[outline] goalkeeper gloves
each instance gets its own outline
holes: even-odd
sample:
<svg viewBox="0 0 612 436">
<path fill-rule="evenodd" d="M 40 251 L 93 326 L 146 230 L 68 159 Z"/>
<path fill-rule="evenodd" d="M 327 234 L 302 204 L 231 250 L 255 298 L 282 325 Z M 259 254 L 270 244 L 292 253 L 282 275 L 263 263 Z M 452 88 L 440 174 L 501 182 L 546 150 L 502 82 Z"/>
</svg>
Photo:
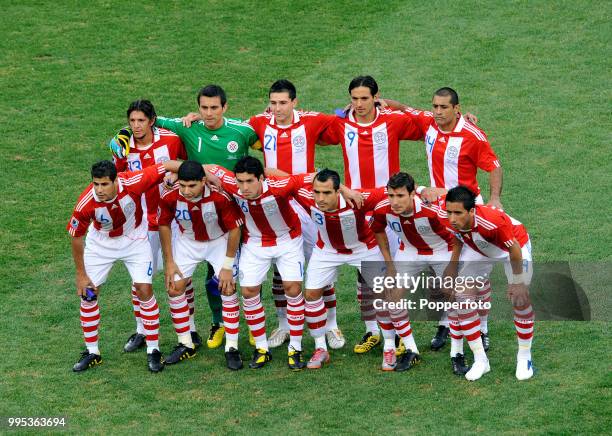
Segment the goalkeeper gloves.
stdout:
<svg viewBox="0 0 612 436">
<path fill-rule="evenodd" d="M 132 130 L 128 127 L 124 127 L 110 140 L 108 145 L 111 152 L 117 159 L 125 159 L 129 153 L 130 147 L 130 138 L 132 135 Z"/>
</svg>

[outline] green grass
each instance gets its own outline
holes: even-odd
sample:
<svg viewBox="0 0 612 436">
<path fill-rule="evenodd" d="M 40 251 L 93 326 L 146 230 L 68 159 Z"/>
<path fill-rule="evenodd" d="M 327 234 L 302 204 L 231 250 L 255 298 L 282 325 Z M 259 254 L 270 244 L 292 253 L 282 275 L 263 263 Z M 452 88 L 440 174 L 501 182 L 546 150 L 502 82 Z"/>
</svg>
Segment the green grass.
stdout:
<svg viewBox="0 0 612 436">
<path fill-rule="evenodd" d="M 612 233 L 608 192 L 611 184 L 610 135 L 610 3 L 605 1 L 559 2 L 438 2 L 431 5 L 402 2 L 256 2 L 252 1 L 166 2 L 158 6 L 107 1 L 28 2 L 6 6 L 0 19 L 0 123 L 3 141 L 0 149 L 5 188 L 0 205 L 0 339 L 4 355 L 0 362 L 0 415 L 67 415 L 73 433 L 184 432 L 229 433 L 486 432 L 513 433 L 606 433 L 610 427 L 609 322 L 538 322 L 534 347 L 538 376 L 527 383 L 517 383 L 513 375 L 515 344 L 513 328 L 507 321 L 492 321 L 492 373 L 473 385 L 449 375 L 447 354 L 424 353 L 424 365 L 408 374 L 383 374 L 377 371 L 381 355 L 357 357 L 348 348 L 362 334 L 354 300 L 353 273 L 344 271 L 339 287 L 339 320 L 349 340 L 347 350 L 333 353 L 333 365 L 321 372 L 292 374 L 285 369 L 283 352 L 275 351 L 272 365 L 260 372 L 227 373 L 221 352 L 204 351 L 194 360 L 156 376 L 146 373 L 144 355 L 124 355 L 119 351 L 132 328 L 126 270 L 117 266 L 103 291 L 101 341 L 105 365 L 86 374 L 72 375 L 70 368 L 82 346 L 66 223 L 93 161 L 108 157 L 105 143 L 124 119 L 128 102 L 143 97 L 153 100 L 159 114 L 180 115 L 195 108 L 194 96 L 201 85 L 214 82 L 224 86 L 229 96 L 229 115 L 247 117 L 265 108 L 268 86 L 283 76 L 295 82 L 302 108 L 328 112 L 347 103 L 347 84 L 354 75 L 371 74 L 378 80 L 383 95 L 428 109 L 433 90 L 449 84 L 459 91 L 463 108 L 477 114 L 504 166 L 504 207 L 529 227 L 536 261 L 611 261 Z M 404 143 L 401 166 L 426 183 L 427 170 L 422 143 Z M 159 278 L 155 287 L 162 306 L 162 348 L 168 351 L 175 340 Z M 341 169 L 340 149 L 330 148 L 318 152 L 318 164 Z M 434 325 L 418 321 L 415 326 L 418 345 L 425 350 Z M 199 324 L 203 329 L 210 318 L 198 293 Z M 609 289 L 598 288 L 599 307 L 610 307 Z M 485 176 L 481 180 L 485 194 L 488 189 Z M 599 319 L 610 320 L 605 310 Z"/>
</svg>

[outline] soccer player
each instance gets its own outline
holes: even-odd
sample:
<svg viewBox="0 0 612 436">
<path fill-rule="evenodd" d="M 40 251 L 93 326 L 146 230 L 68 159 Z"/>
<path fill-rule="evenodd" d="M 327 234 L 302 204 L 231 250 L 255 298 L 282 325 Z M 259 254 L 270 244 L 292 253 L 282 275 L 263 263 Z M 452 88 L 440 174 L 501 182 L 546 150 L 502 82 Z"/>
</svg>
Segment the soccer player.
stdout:
<svg viewBox="0 0 612 436">
<path fill-rule="evenodd" d="M 237 161 L 248 154 L 249 148 L 260 149 L 261 145 L 252 127 L 238 119 L 228 118 L 224 116 L 228 107 L 226 93 L 220 86 L 211 84 L 203 87 L 198 93 L 196 100 L 202 120 L 193 124 L 188 128 L 184 126 L 180 118 L 172 119 L 164 117 L 158 117 L 156 121 L 157 126 L 168 129 L 176 133 L 184 142 L 188 158 L 202 164 L 215 164 L 228 168 L 233 168 Z M 212 324 L 207 343 L 208 348 L 218 348 L 223 342 L 224 328 L 222 324 L 222 304 L 220 294 L 215 280 L 212 280 L 214 269 L 209 266 L 206 282 L 206 289 L 208 301 L 212 312 Z M 190 314 L 195 309 L 192 285 L 188 282 L 186 294 L 190 305 Z M 191 320 L 193 332 L 195 329 L 195 322 Z"/>
<path fill-rule="evenodd" d="M 455 235 L 452 258 L 444 274 L 451 277 L 484 277 L 488 275 L 494 262 L 502 262 L 508 279 L 508 295 L 513 305 L 514 319 L 518 342 L 517 364 L 515 375 L 518 380 L 526 380 L 533 376 L 531 349 L 534 326 L 534 314 L 529 295 L 529 286 L 533 272 L 530 239 L 525 226 L 499 209 L 476 204 L 477 195 L 465 186 L 458 186 L 448 191 L 444 204 L 450 225 Z M 457 320 L 462 334 L 466 339 L 474 355 L 474 362 L 471 368 L 464 376 L 469 380 L 477 380 L 491 369 L 480 338 L 480 320 L 476 311 L 468 308 L 463 308 L 448 316 Z M 464 266 L 458 272 L 458 264 L 462 251 L 469 248 L 480 256 L 470 256 L 470 261 L 463 262 Z M 457 291 L 458 300 L 473 301 L 474 294 L 467 291 L 460 295 Z M 457 345 L 457 352 L 462 354 L 462 338 Z M 453 338 L 451 346 L 456 346 Z"/>
<path fill-rule="evenodd" d="M 366 212 L 374 209 L 375 205 L 385 197 L 384 190 L 363 191 L 365 199 L 360 209 L 350 206 L 340 194 L 340 181 L 339 174 L 333 170 L 325 169 L 316 174 L 312 182 L 312 188 L 308 190 L 304 182 L 295 198 L 308 211 L 318 230 L 318 239 L 308 266 L 305 288 L 306 304 L 305 311 L 307 324 L 315 341 L 315 351 L 306 367 L 313 369 L 321 368 L 330 359 L 325 340 L 326 308 L 322 298 L 324 288 L 336 280 L 338 267 L 345 264 L 357 267 L 361 271 L 361 261 L 383 261 L 377 242 L 365 218 Z M 385 345 L 393 344 L 393 354 L 395 350 L 395 335 L 392 331 L 390 338 L 385 336 Z"/>
<path fill-rule="evenodd" d="M 152 254 L 147 237 L 147 222 L 143 218 L 142 195 L 152 187 L 158 185 L 167 171 L 178 171 L 178 161 L 169 160 L 140 171 L 118 173 L 112 161 L 101 161 L 93 165 L 91 170 L 92 182 L 81 194 L 67 226 L 71 237 L 72 253 L 76 269 L 76 279 L 77 295 L 82 297 L 80 308 L 80 319 L 87 349 L 73 367 L 73 371 L 83 371 L 102 362 L 98 344 L 98 328 L 100 317 L 98 302 L 100 287 L 105 281 L 115 260 L 123 261 L 132 279 L 140 305 L 146 340 L 148 368 L 154 373 L 164 369 L 163 358 L 159 350 L 158 340 L 159 322 L 159 309 L 152 289 L 153 261 Z"/>
<path fill-rule="evenodd" d="M 379 92 L 378 85 L 372 76 L 358 76 L 351 81 L 348 88 L 352 105 L 345 118 L 336 117 L 335 122 L 321 135 L 324 143 L 341 145 L 344 159 L 344 183 L 351 189 L 372 189 L 385 187 L 390 176 L 400 170 L 400 140 L 418 140 L 422 138 L 422 134 L 413 120 L 403 112 L 379 107 Z M 371 302 L 364 299 L 361 303 L 362 313 L 366 326 L 366 333 L 353 350 L 358 353 L 364 353 L 369 351 L 380 342 L 380 334 Z M 397 238 L 390 230 L 388 234 L 392 252 L 396 251 L 398 244 Z M 358 297 L 361 301 L 363 281 L 361 277 L 358 281 Z"/>
<path fill-rule="evenodd" d="M 127 171 L 138 171 L 168 160 L 186 159 L 184 147 L 179 137 L 170 131 L 154 126 L 156 114 L 153 104 L 148 100 L 136 100 L 130 104 L 127 110 L 127 117 L 130 130 L 126 129 L 127 137 L 123 138 L 127 143 L 125 148 L 114 139 L 110 141 L 110 146 L 114 162 L 118 172 Z M 162 267 L 162 260 L 157 220 L 159 197 L 163 187 L 163 182 L 158 186 L 152 186 L 143 197 L 142 207 L 148 223 L 148 239 L 153 255 L 153 275 Z M 127 352 L 132 352 L 145 346 L 145 333 L 140 312 L 140 301 L 132 284 L 132 298 L 133 310 L 136 321 L 136 332 L 130 336 L 123 349 Z M 192 332 L 193 342 L 200 346 L 203 341 L 197 332 Z M 125 153 L 128 148 L 129 152 Z"/>
<path fill-rule="evenodd" d="M 207 261 L 212 265 L 221 290 L 232 294 L 234 289 L 233 276 L 234 259 L 240 242 L 241 227 L 243 223 L 235 202 L 224 193 L 211 190 L 206 184 L 205 172 L 202 165 L 194 161 L 184 161 L 178 171 L 178 185 L 163 194 L 159 203 L 159 228 L 165 263 L 165 280 L 168 293 L 172 319 L 179 343 L 166 360 L 166 364 L 174 364 L 196 355 L 195 345 L 189 331 L 189 308 L 185 294 L 186 284 L 200 262 Z M 237 348 L 237 340 L 233 343 L 227 339 L 225 352 L 228 369 L 238 370 L 243 367 L 242 360 Z M 178 224 L 178 231 L 173 236 L 171 226 L 174 219 Z M 228 336 L 234 333 L 228 324 L 226 328 Z"/>
<path fill-rule="evenodd" d="M 242 242 L 239 264 L 239 275 L 244 313 L 250 331 L 256 343 L 254 354 L 248 367 L 255 369 L 263 367 L 272 358 L 268 345 L 265 326 L 265 314 L 260 295 L 260 288 L 272 263 L 276 264 L 282 278 L 288 306 L 287 310 L 290 330 L 290 340 L 288 348 L 288 367 L 293 370 L 301 370 L 305 366 L 301 343 L 304 319 L 304 300 L 301 288 L 304 268 L 303 242 L 299 218 L 289 203 L 291 197 L 297 196 L 298 176 L 278 178 L 271 176 L 264 179 L 264 169 L 260 161 L 253 157 L 247 156 L 237 161 L 233 172 L 218 166 L 206 166 L 208 175 L 212 180 L 216 176 L 225 191 L 231 194 L 238 204 L 244 221 Z M 236 293 L 230 296 L 222 295 L 224 315 L 224 321 L 229 322 L 225 315 L 237 311 L 238 303 Z M 227 340 L 231 340 L 230 334 L 226 332 Z"/>
<path fill-rule="evenodd" d="M 445 87 L 437 90 L 432 97 L 432 112 L 416 110 L 408 106 L 388 101 L 394 107 L 402 108 L 418 126 L 425 141 L 425 146 L 430 176 L 430 186 L 448 190 L 458 185 L 464 185 L 477 194 L 477 204 L 484 204 L 477 178 L 478 168 L 489 173 L 490 192 L 488 205 L 501 208 L 502 170 L 499 160 L 492 148 L 485 133 L 462 115 L 457 92 L 451 88 Z M 444 317 L 439 329 L 432 341 L 432 349 L 437 350 L 444 346 L 449 330 Z M 488 310 L 480 310 L 479 314 L 481 323 L 482 339 L 486 350 L 489 350 L 490 340 L 488 333 Z M 489 282 L 479 292 L 479 298 L 483 301 L 490 301 L 491 291 Z M 427 188 L 422 194 L 426 200 L 434 200 L 438 197 Z"/>
<path fill-rule="evenodd" d="M 416 193 L 414 180 L 408 173 L 400 172 L 393 175 L 387 183 L 387 198 L 378 203 L 375 207 L 371 226 L 386 262 L 396 262 L 395 267 L 396 271 L 407 276 L 415 276 L 430 266 L 440 278 L 451 257 L 453 235 L 447 229 L 445 223 L 439 216 L 439 209 L 437 205 L 424 203 Z M 413 335 L 407 312 L 404 310 L 390 311 L 390 321 L 380 323 L 383 330 L 394 329 L 403 341 L 406 351 L 401 354 L 400 361 L 396 363 L 396 355 L 390 347 L 384 353 L 386 366 L 382 369 L 394 368 L 397 372 L 409 369 L 421 360 Z M 392 259 L 385 230 L 388 226 L 401 240 L 399 248 Z"/>
</svg>

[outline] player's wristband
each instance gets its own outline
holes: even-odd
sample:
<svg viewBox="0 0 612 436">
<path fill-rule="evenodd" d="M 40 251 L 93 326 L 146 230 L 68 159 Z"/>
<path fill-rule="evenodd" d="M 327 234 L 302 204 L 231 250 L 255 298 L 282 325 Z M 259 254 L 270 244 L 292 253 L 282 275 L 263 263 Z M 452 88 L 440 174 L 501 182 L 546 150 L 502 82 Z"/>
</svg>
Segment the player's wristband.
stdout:
<svg viewBox="0 0 612 436">
<path fill-rule="evenodd" d="M 228 257 L 226 256 L 223 264 L 222 269 L 231 270 L 233 269 L 234 262 L 235 258 L 233 257 Z"/>
<path fill-rule="evenodd" d="M 516 274 L 512 273 L 512 278 L 509 284 L 524 284 L 525 282 L 525 280 L 524 273 Z"/>
<path fill-rule="evenodd" d="M 424 186 L 418 186 L 416 189 L 416 193 L 420 195 L 422 194 L 422 192 L 427 188 Z"/>
</svg>

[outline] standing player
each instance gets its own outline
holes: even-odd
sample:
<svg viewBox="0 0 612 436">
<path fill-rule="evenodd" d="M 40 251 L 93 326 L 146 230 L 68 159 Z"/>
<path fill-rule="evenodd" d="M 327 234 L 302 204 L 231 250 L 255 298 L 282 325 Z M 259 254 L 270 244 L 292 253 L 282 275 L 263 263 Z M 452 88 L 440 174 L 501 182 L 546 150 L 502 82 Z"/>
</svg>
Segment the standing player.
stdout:
<svg viewBox="0 0 612 436">
<path fill-rule="evenodd" d="M 439 88 L 434 94 L 432 101 L 432 112 L 420 111 L 396 102 L 387 101 L 390 105 L 403 109 L 419 127 L 425 140 L 425 146 L 430 176 L 430 186 L 448 190 L 458 185 L 464 185 L 477 194 L 477 204 L 484 204 L 477 178 L 478 168 L 489 173 L 490 192 L 488 205 L 501 209 L 502 171 L 500 163 L 491 146 L 485 133 L 462 115 L 457 92 L 449 87 Z M 438 327 L 438 331 L 432 341 L 432 349 L 436 350 L 444 346 L 449 331 L 447 323 Z M 490 342 L 488 331 L 488 309 L 479 311 L 484 348 L 488 350 Z M 479 298 L 483 301 L 490 301 L 491 291 L 489 282 L 479 292 Z M 425 199 L 434 201 L 438 196 L 427 188 L 422 194 Z"/>
<path fill-rule="evenodd" d="M 332 125 L 322 135 L 323 142 L 330 144 L 341 144 L 344 161 L 344 180 L 349 189 L 372 189 L 385 187 L 390 176 L 400 171 L 400 140 L 417 140 L 422 138 L 422 134 L 410 116 L 400 111 L 380 108 L 378 102 L 379 92 L 377 82 L 370 76 L 358 76 L 350 82 L 348 90 L 351 97 L 352 107 L 345 118 L 337 117 Z M 362 301 L 362 317 L 371 319 L 365 321 L 367 331 L 359 343 L 355 345 L 354 351 L 358 353 L 368 352 L 380 342 L 379 328 L 375 319 L 373 319 L 374 309 L 370 302 Z M 397 247 L 397 238 L 389 230 L 389 239 L 393 253 Z M 361 277 L 358 282 L 358 298 L 362 295 L 363 281 Z"/>
<path fill-rule="evenodd" d="M 416 193 L 414 180 L 408 173 L 400 172 L 393 175 L 387 183 L 387 198 L 377 204 L 375 208 L 371 227 L 381 248 L 381 251 L 387 262 L 394 261 L 396 270 L 400 273 L 409 276 L 415 276 L 430 266 L 440 278 L 451 257 L 453 235 L 447 230 L 445 223 L 439 216 L 439 209 L 437 205 L 424 203 Z M 400 370 L 408 369 L 420 359 L 409 321 L 401 319 L 407 317 L 407 313 L 389 311 L 393 326 L 380 325 L 385 329 L 394 328 L 404 343 L 406 350 L 395 369 Z M 388 226 L 402 241 L 392 260 L 387 246 L 387 238 L 385 230 Z M 391 352 L 386 360 L 394 361 L 395 357 Z"/>
<path fill-rule="evenodd" d="M 119 143 L 115 138 L 109 143 L 117 171 L 138 171 L 168 160 L 186 159 L 184 147 L 179 137 L 175 134 L 167 130 L 155 127 L 156 113 L 153 104 L 147 100 L 138 100 L 131 103 L 127 110 L 127 116 L 130 129 L 126 131 L 126 135 L 121 138 L 123 144 Z M 163 182 L 159 185 L 151 187 L 142 198 L 143 212 L 146 216 L 148 225 L 148 238 L 153 257 L 153 275 L 162 267 L 161 252 L 157 220 L 157 216 L 160 193 L 163 189 Z M 145 345 L 145 333 L 140 312 L 140 302 L 132 283 L 132 299 L 133 309 L 136 320 L 136 333 L 132 334 L 124 346 L 125 352 L 133 352 Z M 200 346 L 202 342 L 201 337 L 196 332 L 192 332 L 192 339 L 196 346 Z"/>
<path fill-rule="evenodd" d="M 100 287 L 105 281 L 115 260 L 123 261 L 132 279 L 140 305 L 146 340 L 149 371 L 160 372 L 164 366 L 158 343 L 159 319 L 158 305 L 152 291 L 153 259 L 147 236 L 147 223 L 143 218 L 142 195 L 152 187 L 158 185 L 167 171 L 178 171 L 178 161 L 169 161 L 149 167 L 141 171 L 118 173 L 114 164 L 109 161 L 101 161 L 92 166 L 91 173 L 93 181 L 80 196 L 67 227 L 71 237 L 72 253 L 76 269 L 76 279 L 77 295 L 81 296 L 81 323 L 87 349 L 73 367 L 73 371 L 83 371 L 102 362 L 98 345 L 98 326 L 100 318 L 98 302 Z M 83 237 L 87 234 L 86 244 Z"/>
<path fill-rule="evenodd" d="M 304 300 L 301 288 L 304 266 L 303 242 L 299 218 L 289 203 L 291 197 L 297 196 L 298 176 L 278 178 L 272 177 L 264 178 L 264 170 L 260 161 L 253 157 L 248 156 L 239 160 L 234 168 L 234 173 L 218 166 L 207 166 L 207 171 L 219 178 L 223 189 L 232 195 L 237 202 L 244 220 L 243 235 L 239 265 L 239 275 L 244 313 L 250 331 L 255 340 L 256 346 L 249 368 L 255 369 L 263 367 L 271 358 L 266 337 L 265 314 L 260 295 L 260 289 L 272 262 L 275 263 L 280 273 L 287 298 L 290 339 L 288 350 L 288 367 L 293 370 L 300 370 L 305 366 L 302 351 L 301 341 L 304 321 Z M 222 295 L 224 314 L 237 311 L 237 298 L 234 294 L 230 296 Z"/>
<path fill-rule="evenodd" d="M 188 128 L 184 126 L 180 118 L 173 119 L 158 117 L 155 125 L 174 131 L 185 143 L 188 158 L 202 164 L 216 164 L 228 168 L 233 168 L 237 161 L 248 154 L 249 148 L 260 149 L 261 145 L 252 127 L 238 119 L 226 118 L 224 115 L 227 109 L 227 99 L 225 91 L 219 85 L 207 85 L 199 91 L 196 99 L 202 120 L 193 124 Z M 212 324 L 207 343 L 208 348 L 217 348 L 223 343 L 224 328 L 222 324 L 222 304 L 220 295 L 216 282 L 212 278 L 214 272 L 209 265 L 206 286 L 207 297 L 212 313 Z M 188 281 L 186 294 L 190 305 L 190 313 L 194 310 L 192 285 Z M 195 323 L 192 316 L 191 323 L 191 329 L 195 332 Z"/>
<path fill-rule="evenodd" d="M 364 201 L 362 207 L 358 209 L 351 207 L 339 193 L 340 181 L 338 173 L 327 168 L 316 174 L 312 183 L 312 189 L 307 189 L 304 183 L 295 198 L 308 211 L 318 230 L 318 239 L 308 266 L 305 290 L 306 300 L 306 318 L 311 334 L 315 341 L 315 351 L 307 366 L 312 369 L 321 368 L 329 359 L 325 338 L 326 308 L 322 298 L 324 288 L 336 280 L 338 267 L 345 264 L 357 267 L 361 271 L 361 261 L 384 261 L 375 238 L 367 223 L 365 216 L 366 212 L 373 210 L 375 205 L 385 197 L 384 190 L 364 192 Z M 393 344 L 393 355 L 395 351 L 395 338 L 392 331 L 390 338 L 385 337 L 386 348 Z"/>
<path fill-rule="evenodd" d="M 526 380 L 533 376 L 531 352 L 534 324 L 534 313 L 530 300 L 528 287 L 533 273 L 532 266 L 531 245 L 529 236 L 523 224 L 498 209 L 476 204 L 476 194 L 466 187 L 458 186 L 448 191 L 445 201 L 445 209 L 456 238 L 451 260 L 444 274 L 453 277 L 486 277 L 491 270 L 493 262 L 503 262 L 506 275 L 508 279 L 508 295 L 513 305 L 514 319 L 518 342 L 517 364 L 515 374 L 518 380 Z M 461 308 L 453 317 L 458 317 L 460 330 L 466 338 L 474 356 L 474 363 L 465 376 L 468 380 L 477 380 L 491 369 L 480 339 L 479 317 L 475 310 Z M 458 264 L 462 251 L 468 248 L 479 254 L 479 258 L 470 255 L 471 262 L 463 262 L 464 266 L 458 271 Z M 459 295 L 458 300 L 473 300 L 473 295 Z"/>
<path fill-rule="evenodd" d="M 209 261 L 213 267 L 221 290 L 232 294 L 234 289 L 233 276 L 234 259 L 240 242 L 240 227 L 243 223 L 235 202 L 223 193 L 211 190 L 205 183 L 206 179 L 203 167 L 198 163 L 191 160 L 182 163 L 178 171 L 178 186 L 162 195 L 159 206 L 159 228 L 165 263 L 166 286 L 168 291 L 172 319 L 179 343 L 166 360 L 166 364 L 174 364 L 195 355 L 195 345 L 189 332 L 189 309 L 185 293 L 186 284 L 200 262 Z M 227 339 L 226 344 L 226 360 L 229 369 L 237 370 L 243 367 L 237 344 Z M 173 219 L 178 223 L 178 230 L 173 238 L 171 227 Z M 228 337 L 232 332 L 229 324 L 226 328 Z"/>
</svg>

